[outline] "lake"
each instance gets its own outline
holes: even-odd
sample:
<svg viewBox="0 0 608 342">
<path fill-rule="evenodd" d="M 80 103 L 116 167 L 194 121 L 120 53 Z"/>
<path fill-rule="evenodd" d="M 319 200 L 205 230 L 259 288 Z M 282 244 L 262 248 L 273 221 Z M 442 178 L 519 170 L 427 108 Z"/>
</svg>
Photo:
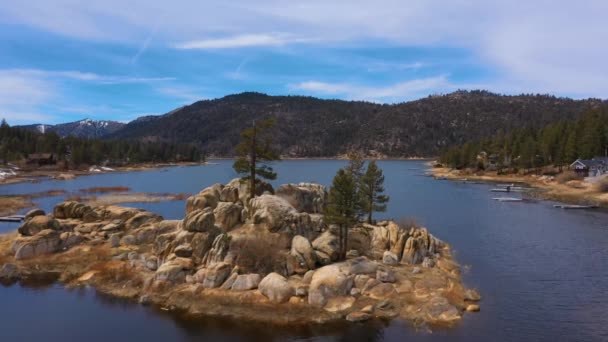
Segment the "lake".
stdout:
<svg viewBox="0 0 608 342">
<path fill-rule="evenodd" d="M 451 244 L 457 260 L 465 267 L 463 279 L 467 287 L 478 289 L 482 296 L 480 313 L 466 315 L 455 328 L 419 332 L 408 324 L 397 322 L 273 329 L 264 326 L 213 318 L 194 320 L 184 319 L 153 309 L 100 295 L 91 289 L 68 290 L 59 285 L 35 288 L 16 285 L 0 288 L 1 317 L 0 324 L 0 341 L 42 340 L 133 341 L 143 340 L 202 341 L 263 341 L 270 340 L 293 341 L 397 341 L 410 340 L 433 341 L 476 340 L 499 341 L 608 341 L 608 212 L 603 210 L 585 211 L 569 211 L 552 208 L 552 202 L 522 203 L 493 202 L 489 184 L 472 185 L 449 181 L 440 181 L 421 176 L 425 167 L 423 161 L 379 161 L 386 179 L 385 186 L 391 199 L 387 211 L 376 216 L 390 218 L 413 217 L 441 239 Z M 195 193 L 214 183 L 225 183 L 236 177 L 228 160 L 216 160 L 210 165 L 190 167 L 172 167 L 161 170 L 93 175 L 66 181 L 48 181 L 0 186 L 0 195 L 32 193 L 55 189 L 71 192 L 94 186 L 128 186 L 135 192 Z M 295 160 L 274 163 L 279 178 L 274 184 L 311 181 L 329 185 L 334 174 L 345 162 L 332 160 Z M 182 219 L 185 209 L 184 201 L 157 203 L 129 204 L 159 213 L 168 219 Z M 60 197 L 34 199 L 39 206 L 47 211 L 64 199 Z M 17 229 L 17 224 L 1 223 L 0 232 Z"/>
</svg>

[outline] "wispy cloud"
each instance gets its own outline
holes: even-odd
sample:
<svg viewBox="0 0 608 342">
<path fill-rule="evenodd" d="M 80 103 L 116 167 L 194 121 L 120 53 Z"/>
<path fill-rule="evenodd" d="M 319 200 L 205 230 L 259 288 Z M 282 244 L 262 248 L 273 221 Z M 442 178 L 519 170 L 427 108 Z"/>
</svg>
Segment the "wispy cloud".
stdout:
<svg viewBox="0 0 608 342">
<path fill-rule="evenodd" d="M 30 69 L 6 69 L 0 71 L 3 75 L 12 75 L 18 77 L 46 79 L 68 79 L 80 81 L 87 81 L 102 84 L 140 83 L 144 83 L 168 81 L 175 80 L 173 77 L 145 77 L 102 75 L 95 73 L 75 71 L 60 71 L 52 70 Z"/>
<path fill-rule="evenodd" d="M 474 85 L 458 85 L 450 82 L 447 75 L 441 75 L 439 76 L 426 78 L 414 79 L 388 85 L 376 86 L 372 86 L 350 83 L 335 83 L 315 81 L 307 81 L 289 85 L 288 87 L 293 90 L 303 91 L 314 94 L 327 96 L 328 95 L 334 96 L 338 95 L 353 100 L 363 100 L 377 102 L 395 102 L 413 99 L 439 91 L 446 92 L 462 88 L 466 88 L 477 87 Z"/>
<path fill-rule="evenodd" d="M 175 45 L 175 48 L 180 49 L 227 49 L 253 47 L 264 47 L 279 46 L 288 44 L 310 42 L 315 41 L 307 38 L 296 37 L 292 35 L 284 34 L 244 34 L 242 35 L 238 35 L 219 38 L 215 38 L 187 41 Z"/>
<path fill-rule="evenodd" d="M 414 70 L 418 70 L 424 67 L 430 66 L 426 63 L 421 62 L 403 63 L 398 63 L 383 61 L 371 61 L 366 63 L 365 64 L 368 72 L 380 72 L 393 71 Z"/>
</svg>

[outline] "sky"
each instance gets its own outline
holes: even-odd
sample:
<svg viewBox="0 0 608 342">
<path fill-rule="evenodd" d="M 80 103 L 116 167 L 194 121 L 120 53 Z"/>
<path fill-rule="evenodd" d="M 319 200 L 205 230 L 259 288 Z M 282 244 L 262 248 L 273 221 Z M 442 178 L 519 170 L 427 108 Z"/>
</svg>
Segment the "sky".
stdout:
<svg viewBox="0 0 608 342">
<path fill-rule="evenodd" d="M 553 1 L 533 0 L 490 1 L 482 0 L 377 0 L 373 1 L 341 0 L 274 1 L 128 0 L 85 1 L 79 0 L 0 0 L 0 115 L 11 124 L 46 123 L 51 124 L 89 118 L 127 122 L 143 115 L 162 114 L 199 100 L 216 98 L 235 93 L 254 91 L 275 95 L 299 95 L 390 103 L 402 102 L 461 89 L 482 89 L 505 94 L 538 93 L 577 98 L 608 98 L 608 0 Z"/>
</svg>

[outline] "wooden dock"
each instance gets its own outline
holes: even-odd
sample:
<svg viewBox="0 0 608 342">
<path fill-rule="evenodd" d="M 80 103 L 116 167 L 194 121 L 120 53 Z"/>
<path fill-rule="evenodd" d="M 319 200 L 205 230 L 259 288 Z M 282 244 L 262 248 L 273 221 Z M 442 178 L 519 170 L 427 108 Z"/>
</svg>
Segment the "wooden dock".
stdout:
<svg viewBox="0 0 608 342">
<path fill-rule="evenodd" d="M 24 220 L 24 215 L 10 215 L 12 216 L 8 216 L 0 217 L 0 222 L 20 222 Z"/>
<path fill-rule="evenodd" d="M 598 206 L 592 205 L 577 205 L 559 204 L 555 204 L 554 206 L 555 208 L 566 209 L 593 209 L 598 208 Z"/>
</svg>

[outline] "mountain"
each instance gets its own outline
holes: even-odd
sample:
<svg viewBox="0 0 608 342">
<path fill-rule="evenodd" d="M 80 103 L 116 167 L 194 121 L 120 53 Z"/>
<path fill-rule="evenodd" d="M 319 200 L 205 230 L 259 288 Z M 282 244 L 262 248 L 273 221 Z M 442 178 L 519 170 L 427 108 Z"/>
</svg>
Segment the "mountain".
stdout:
<svg viewBox="0 0 608 342">
<path fill-rule="evenodd" d="M 18 127 L 42 133 L 46 133 L 53 132 L 62 137 L 71 136 L 86 138 L 99 138 L 107 136 L 119 130 L 125 126 L 125 124 L 120 122 L 104 120 L 100 121 L 88 119 L 62 124 L 53 125 L 37 124 L 22 126 L 16 126 Z"/>
<path fill-rule="evenodd" d="M 499 95 L 485 91 L 458 91 L 450 94 L 431 96 L 419 100 L 389 105 L 355 101 L 329 100 L 300 96 L 273 96 L 257 93 L 243 93 L 212 100 L 200 101 L 160 116 L 150 116 L 133 121 L 108 136 L 110 138 L 134 138 L 149 141 L 161 141 L 194 143 L 200 146 L 211 156 L 230 156 L 239 140 L 239 132 L 254 120 L 270 116 L 276 119 L 274 143 L 283 155 L 294 157 L 328 157 L 343 154 L 349 149 L 358 149 L 392 157 L 437 156 L 448 147 L 461 144 L 467 141 L 492 136 L 499 130 L 508 131 L 522 127 L 539 128 L 549 123 L 564 119 L 575 119 L 588 109 L 604 105 L 605 101 L 595 99 L 575 100 L 545 95 L 523 95 L 511 96 Z"/>
</svg>

